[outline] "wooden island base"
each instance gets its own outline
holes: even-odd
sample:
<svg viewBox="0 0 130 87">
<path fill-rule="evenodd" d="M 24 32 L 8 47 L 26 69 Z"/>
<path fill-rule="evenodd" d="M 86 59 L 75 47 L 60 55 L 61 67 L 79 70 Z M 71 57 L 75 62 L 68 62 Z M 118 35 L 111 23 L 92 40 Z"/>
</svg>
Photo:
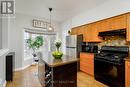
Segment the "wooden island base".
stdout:
<svg viewBox="0 0 130 87">
<path fill-rule="evenodd" d="M 42 86 L 43 87 L 77 87 L 77 63 L 78 59 L 76 58 L 74 58 L 74 59 L 68 56 L 64 56 L 63 59 L 56 60 L 52 58 L 52 59 L 51 61 L 49 57 L 49 62 L 48 59 L 44 59 L 45 57 L 43 59 L 43 57 L 39 59 L 38 70 L 38 75 L 40 82 Z"/>
</svg>

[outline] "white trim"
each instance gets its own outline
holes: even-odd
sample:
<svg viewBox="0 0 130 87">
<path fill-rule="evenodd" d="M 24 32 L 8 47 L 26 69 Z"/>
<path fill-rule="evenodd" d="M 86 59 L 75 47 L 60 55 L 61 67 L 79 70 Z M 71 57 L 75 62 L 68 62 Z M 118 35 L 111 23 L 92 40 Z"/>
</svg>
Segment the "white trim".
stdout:
<svg viewBox="0 0 130 87">
<path fill-rule="evenodd" d="M 7 82 L 5 80 L 3 86 L 4 87 L 6 87 Z"/>
<path fill-rule="evenodd" d="M 29 65 L 19 68 L 17 68 L 13 71 L 20 71 L 25 69 L 29 67 L 30 66 L 32 65 L 30 64 Z"/>
<path fill-rule="evenodd" d="M 9 51 L 9 49 L 1 49 L 0 52 L 0 56 L 2 56 L 8 53 Z"/>
</svg>

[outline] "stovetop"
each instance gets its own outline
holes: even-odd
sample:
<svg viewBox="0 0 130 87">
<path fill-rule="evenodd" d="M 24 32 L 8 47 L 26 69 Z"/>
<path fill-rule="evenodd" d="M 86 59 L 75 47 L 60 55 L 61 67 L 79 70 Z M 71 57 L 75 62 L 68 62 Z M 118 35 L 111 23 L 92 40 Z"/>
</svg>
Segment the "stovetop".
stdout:
<svg viewBox="0 0 130 87">
<path fill-rule="evenodd" d="M 97 54 L 95 54 L 95 59 L 98 60 L 106 62 L 109 62 L 115 64 L 121 64 L 123 62 L 124 58 L 128 56 L 128 49 L 125 45 L 124 49 L 121 45 L 121 47 L 109 46 L 105 46 L 101 48 L 104 50 L 101 50 L 101 52 Z"/>
<path fill-rule="evenodd" d="M 109 62 L 118 63 L 122 62 L 122 60 L 127 56 L 124 54 L 114 54 L 102 53 L 98 53 L 100 54 L 96 54 L 95 57 L 96 59 L 105 60 Z"/>
</svg>

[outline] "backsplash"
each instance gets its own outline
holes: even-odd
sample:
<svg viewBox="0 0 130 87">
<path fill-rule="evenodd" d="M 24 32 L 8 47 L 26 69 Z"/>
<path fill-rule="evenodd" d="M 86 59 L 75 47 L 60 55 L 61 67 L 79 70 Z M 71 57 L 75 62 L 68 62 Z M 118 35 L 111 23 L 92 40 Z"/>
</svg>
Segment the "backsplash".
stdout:
<svg viewBox="0 0 130 87">
<path fill-rule="evenodd" d="M 103 46 L 103 45 L 108 46 L 123 46 L 127 45 L 127 43 L 125 37 L 121 36 L 106 36 L 105 38 L 104 36 L 104 41 L 103 42 L 98 44 L 98 45 Z"/>
<path fill-rule="evenodd" d="M 127 42 L 125 37 L 123 36 L 106 36 L 105 38 L 104 36 L 104 41 L 98 44 L 99 48 L 102 46 L 129 46 L 130 48 L 130 42 Z"/>
</svg>

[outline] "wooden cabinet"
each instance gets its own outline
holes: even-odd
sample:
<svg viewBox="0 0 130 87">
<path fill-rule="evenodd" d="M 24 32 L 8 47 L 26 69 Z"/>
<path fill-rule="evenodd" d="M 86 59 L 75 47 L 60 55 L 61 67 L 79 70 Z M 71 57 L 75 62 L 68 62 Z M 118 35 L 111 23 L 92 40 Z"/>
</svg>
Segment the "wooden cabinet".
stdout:
<svg viewBox="0 0 130 87">
<path fill-rule="evenodd" d="M 91 23 L 93 24 L 86 25 L 85 30 L 84 41 L 87 42 L 101 42 L 102 41 L 101 38 L 98 37 L 98 30 L 97 23 Z"/>
<path fill-rule="evenodd" d="M 127 15 L 127 29 L 126 32 L 127 30 L 126 39 L 128 41 L 130 41 L 130 13 L 128 14 Z"/>
<path fill-rule="evenodd" d="M 99 21 L 98 25 L 98 29 L 101 30 L 98 32 L 109 31 L 114 30 L 123 29 L 127 28 L 126 24 L 127 25 L 126 21 L 127 23 L 127 18 L 126 14 L 124 15 L 122 15 L 114 17 L 100 21 Z"/>
<path fill-rule="evenodd" d="M 126 86 L 124 87 L 130 87 L 130 61 L 126 61 L 125 64 L 125 84 Z"/>
<path fill-rule="evenodd" d="M 94 76 L 94 54 L 90 53 L 80 53 L 80 70 L 92 76 Z"/>
<path fill-rule="evenodd" d="M 71 31 L 71 35 L 77 35 L 78 31 L 77 33 L 78 29 L 76 28 L 72 28 Z"/>
<path fill-rule="evenodd" d="M 84 33 L 84 26 L 79 26 L 81 27 L 72 28 L 71 31 L 71 35 L 79 35 Z"/>
<path fill-rule="evenodd" d="M 90 42 L 91 32 L 91 25 L 89 24 L 90 25 L 85 25 L 84 30 L 84 37 L 83 41 L 86 42 Z"/>
<path fill-rule="evenodd" d="M 52 56 L 52 58 L 45 59 L 43 58 L 39 58 L 38 69 L 38 77 L 42 87 L 77 87 L 77 61 L 71 61 L 72 57 L 71 60 L 68 56 L 64 56 L 65 60 L 68 60 L 66 61 L 56 61 L 58 62 L 54 61 L 53 60 L 53 58 Z M 47 61 L 48 59 L 54 62 L 51 62 Z"/>
<path fill-rule="evenodd" d="M 110 30 L 113 30 L 124 29 L 128 26 L 126 26 L 127 19 L 127 15 L 121 15 L 116 17 L 110 18 L 111 22 L 110 20 Z"/>
<path fill-rule="evenodd" d="M 77 35 L 80 35 L 84 33 L 84 27 L 82 26 L 78 27 L 76 27 L 77 31 Z"/>
<path fill-rule="evenodd" d="M 127 29 L 127 38 L 126 36 L 127 41 L 130 41 L 130 13 L 126 13 L 128 14 L 125 14 L 113 17 L 106 19 L 96 22 L 88 24 L 74 28 L 73 28 L 71 33 L 72 35 L 76 35 L 83 34 L 84 38 L 84 40 L 83 38 L 84 42 L 100 42 L 102 41 L 101 38 L 98 37 L 98 33 L 101 32 L 114 30 L 123 29 Z"/>
<path fill-rule="evenodd" d="M 97 22 L 97 27 L 99 32 L 109 31 L 110 27 L 110 21 L 112 20 L 108 19 L 107 19 Z"/>
<path fill-rule="evenodd" d="M 91 42 L 101 42 L 103 40 L 97 35 L 99 34 L 98 27 L 98 23 L 97 22 L 92 24 L 91 25 L 91 32 L 90 36 L 91 34 L 90 41 Z"/>
</svg>

